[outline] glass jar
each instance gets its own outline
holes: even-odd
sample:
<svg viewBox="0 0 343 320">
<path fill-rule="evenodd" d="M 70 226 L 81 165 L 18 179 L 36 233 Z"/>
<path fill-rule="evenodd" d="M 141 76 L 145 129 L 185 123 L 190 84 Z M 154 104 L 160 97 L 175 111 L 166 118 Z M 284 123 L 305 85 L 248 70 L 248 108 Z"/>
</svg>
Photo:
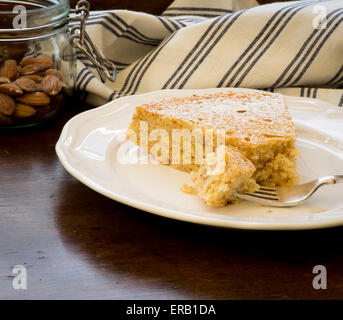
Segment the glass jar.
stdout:
<svg viewBox="0 0 343 320">
<path fill-rule="evenodd" d="M 75 47 L 84 53 L 96 67 L 102 80 L 106 77 L 114 81 L 115 67 L 103 57 L 91 42 L 85 30 L 85 22 L 89 13 L 89 2 L 80 0 L 75 10 L 70 10 L 69 0 L 1 0 L 0 5 L 0 129 L 13 129 L 38 125 L 55 117 L 64 107 L 68 98 L 72 95 L 75 81 L 76 63 Z M 80 20 L 80 26 L 73 27 L 70 31 L 68 23 L 72 21 Z M 76 13 L 74 17 L 69 17 L 70 12 Z M 107 71 L 112 68 L 112 73 Z"/>
</svg>

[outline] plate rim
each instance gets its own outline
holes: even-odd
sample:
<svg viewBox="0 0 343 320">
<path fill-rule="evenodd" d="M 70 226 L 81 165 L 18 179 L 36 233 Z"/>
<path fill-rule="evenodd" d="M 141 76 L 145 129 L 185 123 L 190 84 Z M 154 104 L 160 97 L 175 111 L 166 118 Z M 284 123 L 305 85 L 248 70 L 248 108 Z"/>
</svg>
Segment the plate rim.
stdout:
<svg viewBox="0 0 343 320">
<path fill-rule="evenodd" d="M 70 128 L 75 121 L 92 113 L 98 113 L 112 107 L 122 101 L 144 97 L 144 98 L 165 92 L 170 93 L 176 92 L 193 93 L 198 93 L 209 91 L 231 90 L 240 91 L 262 91 L 256 89 L 234 88 L 208 88 L 204 89 L 174 89 L 158 90 L 136 95 L 122 97 L 118 99 L 109 102 L 102 106 L 79 113 L 67 121 L 62 130 L 55 146 L 56 153 L 59 160 L 66 171 L 79 181 L 91 189 L 101 194 L 106 197 L 137 209 L 163 217 L 196 224 L 231 229 L 251 230 L 280 231 L 304 230 L 328 228 L 334 227 L 343 226 L 343 218 L 331 219 L 323 221 L 293 222 L 279 223 L 281 222 L 271 222 L 267 224 L 263 222 L 253 221 L 230 221 L 206 217 L 188 215 L 187 213 L 180 214 L 178 210 L 162 208 L 152 204 L 149 205 L 142 202 L 120 194 L 114 191 L 109 191 L 85 176 L 70 164 L 64 151 L 63 147 L 69 132 Z M 337 106 L 323 100 L 304 97 L 285 96 L 291 98 L 309 100 L 315 102 L 320 102 L 329 105 L 325 110 L 332 108 L 337 111 Z M 114 112 L 118 112 L 122 109 L 120 107 Z"/>
</svg>

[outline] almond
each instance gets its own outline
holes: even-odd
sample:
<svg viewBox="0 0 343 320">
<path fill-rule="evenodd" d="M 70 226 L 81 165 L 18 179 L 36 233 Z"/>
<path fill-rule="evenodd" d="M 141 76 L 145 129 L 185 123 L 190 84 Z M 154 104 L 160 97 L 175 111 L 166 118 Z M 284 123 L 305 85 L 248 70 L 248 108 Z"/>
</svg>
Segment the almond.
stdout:
<svg viewBox="0 0 343 320">
<path fill-rule="evenodd" d="M 37 111 L 32 107 L 28 105 L 20 103 L 17 103 L 16 106 L 16 108 L 12 116 L 15 118 L 26 118 L 34 115 Z"/>
<path fill-rule="evenodd" d="M 53 68 L 54 64 L 52 60 L 48 58 L 44 57 L 34 57 L 32 58 L 24 58 L 20 63 L 21 66 L 24 66 L 38 64 L 48 65 L 51 68 Z"/>
<path fill-rule="evenodd" d="M 0 94 L 0 113 L 2 113 L 4 115 L 10 115 L 14 112 L 15 108 L 15 101 L 9 96 L 5 94 L 1 93 Z"/>
<path fill-rule="evenodd" d="M 64 82 L 65 80 L 63 73 L 59 70 L 55 69 L 48 69 L 45 71 L 45 75 L 51 75 L 55 76 L 60 80 Z"/>
<path fill-rule="evenodd" d="M 62 87 L 62 83 L 56 76 L 50 75 L 48 75 L 44 77 L 41 83 L 43 91 L 48 94 L 51 95 L 56 95 L 61 91 Z"/>
<path fill-rule="evenodd" d="M 36 82 L 36 83 L 40 83 L 42 81 L 43 77 L 39 75 L 35 74 L 31 74 L 33 75 L 25 75 L 20 78 L 25 78 L 30 79 Z"/>
<path fill-rule="evenodd" d="M 20 71 L 20 75 L 31 75 L 35 73 L 36 73 L 36 69 L 38 69 L 34 66 L 36 65 L 27 65 L 29 66 L 22 67 Z"/>
<path fill-rule="evenodd" d="M 33 92 L 43 91 L 42 86 L 42 84 L 41 83 L 37 83 L 36 82 L 35 87 L 32 91 Z"/>
<path fill-rule="evenodd" d="M 19 86 L 18 86 L 14 83 L 5 83 L 0 85 L 0 93 L 4 93 L 10 96 L 18 96 L 22 94 L 23 92 Z"/>
<path fill-rule="evenodd" d="M 0 84 L 6 83 L 10 83 L 11 82 L 9 78 L 0 76 Z"/>
<path fill-rule="evenodd" d="M 31 75 L 37 73 L 38 73 L 47 69 L 51 66 L 47 64 L 29 64 L 31 65 L 26 65 L 21 68 L 20 73 L 22 75 Z"/>
<path fill-rule="evenodd" d="M 0 125 L 5 125 L 7 126 L 12 124 L 12 119 L 10 117 L 6 116 L 1 113 L 0 114 Z"/>
<path fill-rule="evenodd" d="M 12 79 L 12 81 L 13 81 L 19 77 L 20 75 L 21 69 L 22 67 L 21 66 L 17 66 L 15 75 L 14 76 Z"/>
<path fill-rule="evenodd" d="M 27 93 L 19 97 L 16 99 L 22 103 L 33 106 L 45 106 L 49 104 L 50 103 L 50 99 L 48 95 L 43 92 L 35 92 L 31 93 Z"/>
<path fill-rule="evenodd" d="M 3 77 L 5 77 L 11 80 L 14 78 L 17 73 L 17 64 L 15 60 L 13 59 L 10 59 L 6 60 L 0 70 L 0 75 Z"/>
<path fill-rule="evenodd" d="M 23 90 L 29 92 L 35 91 L 36 85 L 37 85 L 35 81 L 28 78 L 22 77 L 15 81 L 15 84 L 21 88 Z"/>
</svg>

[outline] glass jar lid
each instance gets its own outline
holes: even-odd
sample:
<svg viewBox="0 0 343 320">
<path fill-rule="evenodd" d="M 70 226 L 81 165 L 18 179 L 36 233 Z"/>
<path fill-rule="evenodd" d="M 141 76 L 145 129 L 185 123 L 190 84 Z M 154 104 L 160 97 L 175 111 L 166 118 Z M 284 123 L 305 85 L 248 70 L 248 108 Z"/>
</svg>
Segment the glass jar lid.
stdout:
<svg viewBox="0 0 343 320">
<path fill-rule="evenodd" d="M 5 41 L 9 39 L 8 41 L 12 41 L 19 38 L 41 37 L 66 24 L 68 20 L 70 9 L 69 4 L 69 0 L 5 0 L 0 2 L 0 41 Z"/>
</svg>

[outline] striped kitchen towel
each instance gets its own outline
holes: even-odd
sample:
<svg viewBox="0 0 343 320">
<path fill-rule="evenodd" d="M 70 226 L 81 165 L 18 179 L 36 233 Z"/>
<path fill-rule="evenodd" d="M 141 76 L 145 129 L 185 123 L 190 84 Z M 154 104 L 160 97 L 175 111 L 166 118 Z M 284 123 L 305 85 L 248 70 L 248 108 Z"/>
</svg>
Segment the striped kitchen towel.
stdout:
<svg viewBox="0 0 343 320">
<path fill-rule="evenodd" d="M 90 62 L 78 53 L 77 72 L 77 87 L 90 104 L 97 106 L 119 97 L 163 89 L 189 89 L 219 87 L 238 87 L 262 89 L 289 95 L 311 97 L 328 101 L 339 106 L 343 106 L 343 0 L 313 0 L 276 3 L 261 6 L 254 0 L 176 0 L 159 17 L 145 13 L 122 10 L 92 12 L 87 23 L 87 29 L 94 42 L 103 52 L 105 56 L 116 64 L 118 72 L 116 81 L 103 83 L 99 79 L 95 70 Z"/>
</svg>

